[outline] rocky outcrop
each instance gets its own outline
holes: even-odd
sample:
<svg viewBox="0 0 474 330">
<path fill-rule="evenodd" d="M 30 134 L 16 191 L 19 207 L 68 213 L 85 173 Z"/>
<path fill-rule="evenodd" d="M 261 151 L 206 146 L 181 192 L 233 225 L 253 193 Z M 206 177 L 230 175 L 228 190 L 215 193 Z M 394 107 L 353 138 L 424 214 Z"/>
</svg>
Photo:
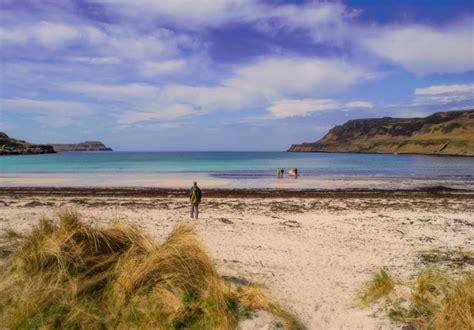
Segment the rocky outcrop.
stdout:
<svg viewBox="0 0 474 330">
<path fill-rule="evenodd" d="M 51 145 L 44 145 L 32 144 L 25 141 L 11 138 L 6 134 L 0 131 L 0 155 L 15 155 L 30 154 L 34 154 L 55 153 L 55 151 Z"/>
<path fill-rule="evenodd" d="M 293 144 L 288 151 L 293 152 L 337 152 L 372 153 L 419 154 L 453 155 L 462 156 L 474 156 L 474 110 L 466 110 L 464 111 L 440 112 L 424 118 L 393 118 L 387 117 L 383 118 L 351 120 L 342 125 L 335 126 L 319 141 L 312 143 Z"/>
<path fill-rule="evenodd" d="M 112 149 L 110 148 L 105 146 L 102 142 L 96 141 L 87 141 L 85 142 L 73 144 L 53 144 L 54 150 L 57 152 L 78 151 L 112 151 Z"/>
</svg>

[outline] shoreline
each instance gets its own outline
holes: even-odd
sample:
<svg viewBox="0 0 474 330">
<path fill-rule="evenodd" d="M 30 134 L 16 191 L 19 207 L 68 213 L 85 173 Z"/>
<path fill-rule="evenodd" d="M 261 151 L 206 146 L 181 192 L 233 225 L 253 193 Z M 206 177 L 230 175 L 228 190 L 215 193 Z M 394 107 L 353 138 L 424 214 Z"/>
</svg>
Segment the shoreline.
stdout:
<svg viewBox="0 0 474 330">
<path fill-rule="evenodd" d="M 433 186 L 414 189 L 359 189 L 355 188 L 343 189 L 297 189 L 257 188 L 242 189 L 226 188 L 213 188 L 203 190 L 206 198 L 310 198 L 398 198 L 402 197 L 407 198 L 453 198 L 474 199 L 474 190 L 470 189 L 459 189 L 440 186 Z M 41 187 L 34 186 L 30 187 L 0 187 L 0 196 L 9 196 L 13 195 L 20 196 L 94 196 L 117 197 L 134 197 L 138 198 L 145 197 L 188 197 L 189 189 L 171 188 L 127 187 L 51 187 L 45 186 Z"/>
<path fill-rule="evenodd" d="M 209 173 L 161 173 L 157 174 L 143 173 L 30 173 L 11 174 L 2 173 L 0 177 L 0 187 L 9 188 L 46 188 L 44 187 L 67 189 L 71 188 L 86 189 L 143 189 L 188 190 L 195 180 L 202 189 L 209 190 L 283 190 L 322 191 L 349 190 L 408 190 L 431 189 L 435 187 L 443 187 L 454 189 L 474 191 L 474 177 L 425 177 L 355 176 L 333 176 L 329 175 L 315 176 L 302 175 L 297 178 L 287 177 L 280 179 L 273 177 L 251 178 L 243 177 L 218 177 Z"/>
</svg>

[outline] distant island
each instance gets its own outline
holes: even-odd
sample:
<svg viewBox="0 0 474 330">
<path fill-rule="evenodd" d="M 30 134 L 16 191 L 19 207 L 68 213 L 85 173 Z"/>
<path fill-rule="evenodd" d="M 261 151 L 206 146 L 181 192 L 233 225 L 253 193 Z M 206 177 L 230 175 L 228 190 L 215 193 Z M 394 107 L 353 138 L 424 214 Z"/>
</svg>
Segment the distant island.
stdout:
<svg viewBox="0 0 474 330">
<path fill-rule="evenodd" d="M 311 143 L 293 144 L 287 151 L 292 152 L 329 152 L 352 153 L 380 153 L 403 154 L 449 155 L 462 156 L 474 156 L 474 109 L 461 111 L 439 112 L 424 118 L 396 118 L 386 117 L 382 118 L 350 120 L 342 125 L 335 126 L 319 141 Z"/>
<path fill-rule="evenodd" d="M 68 144 L 34 144 L 21 140 L 10 138 L 5 132 L 0 132 L 0 155 L 11 155 L 34 154 L 40 154 L 61 152 L 74 151 L 112 151 L 112 149 L 105 146 L 102 142 L 96 141 L 88 141 L 80 143 Z"/>
<path fill-rule="evenodd" d="M 57 152 L 78 151 L 114 151 L 110 148 L 105 146 L 102 142 L 96 141 L 86 141 L 86 142 L 71 144 L 53 144 L 54 150 Z"/>
</svg>

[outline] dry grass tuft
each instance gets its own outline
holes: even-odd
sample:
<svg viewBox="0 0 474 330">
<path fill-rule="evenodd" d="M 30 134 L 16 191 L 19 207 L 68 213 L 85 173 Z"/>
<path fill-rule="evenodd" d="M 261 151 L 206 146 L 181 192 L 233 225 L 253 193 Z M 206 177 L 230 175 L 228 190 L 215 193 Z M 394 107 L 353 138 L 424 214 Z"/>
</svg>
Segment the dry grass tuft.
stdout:
<svg viewBox="0 0 474 330">
<path fill-rule="evenodd" d="M 184 329 L 230 329 L 236 327 L 240 318 L 246 317 L 251 310 L 261 309 L 270 312 L 289 329 L 304 328 L 294 317 L 268 300 L 259 288 L 234 284 L 224 280 L 217 272 L 211 260 L 201 245 L 193 228 L 188 225 L 178 225 L 161 245 L 135 228 L 117 223 L 103 227 L 92 226 L 81 221 L 80 215 L 70 208 L 59 213 L 57 222 L 42 218 L 27 236 L 9 232 L 3 238 L 3 242 L 15 247 L 0 271 L 0 323 L 10 328 L 129 328 Z"/>
<path fill-rule="evenodd" d="M 372 275 L 372 279 L 366 283 L 362 290 L 361 289 L 358 295 L 358 299 L 361 305 L 366 305 L 375 301 L 384 296 L 389 294 L 394 288 L 397 282 L 383 269 L 381 269 Z"/>
<path fill-rule="evenodd" d="M 395 321 L 407 324 L 420 329 L 474 329 L 474 275 L 471 271 L 459 274 L 451 274 L 430 268 L 428 268 L 419 273 L 414 282 L 403 284 L 398 282 L 394 285 L 400 285 L 408 288 L 409 296 L 405 297 L 389 297 L 386 302 L 390 318 Z M 391 290 L 387 290 L 385 294 L 369 295 L 375 299 L 368 299 L 371 303 L 386 295 L 390 296 Z M 380 275 L 375 274 L 374 278 L 380 278 Z M 374 290 L 374 292 L 385 292 L 382 290 Z"/>
</svg>

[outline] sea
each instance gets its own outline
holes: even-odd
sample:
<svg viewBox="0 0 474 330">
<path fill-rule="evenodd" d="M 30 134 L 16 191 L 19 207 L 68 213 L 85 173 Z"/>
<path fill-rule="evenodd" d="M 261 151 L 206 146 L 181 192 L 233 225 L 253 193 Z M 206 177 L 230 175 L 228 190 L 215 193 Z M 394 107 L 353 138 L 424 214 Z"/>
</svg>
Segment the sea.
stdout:
<svg viewBox="0 0 474 330">
<path fill-rule="evenodd" d="M 459 157 L 412 155 L 333 153 L 298 153 L 276 152 L 143 152 L 113 151 L 115 152 L 68 152 L 53 154 L 6 156 L 0 157 L 0 175 L 19 173 L 93 173 L 126 174 L 181 173 L 199 173 L 216 178 L 226 178 L 240 180 L 252 180 L 275 177 L 277 168 L 297 168 L 299 174 L 305 177 L 316 177 L 337 178 L 354 177 L 375 178 L 379 177 L 398 178 L 474 180 L 474 157 Z"/>
</svg>

